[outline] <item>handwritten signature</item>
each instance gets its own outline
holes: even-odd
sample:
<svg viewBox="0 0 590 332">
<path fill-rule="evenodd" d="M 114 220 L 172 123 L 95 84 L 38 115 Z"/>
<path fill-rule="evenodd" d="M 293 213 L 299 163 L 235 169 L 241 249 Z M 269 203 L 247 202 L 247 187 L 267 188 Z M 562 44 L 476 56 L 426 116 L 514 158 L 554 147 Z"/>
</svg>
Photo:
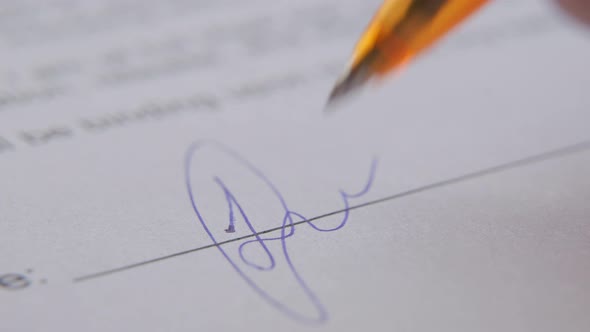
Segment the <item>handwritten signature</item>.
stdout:
<svg viewBox="0 0 590 332">
<path fill-rule="evenodd" d="M 296 224 L 309 225 L 316 231 L 325 232 L 337 231 L 346 225 L 349 217 L 350 200 L 366 195 L 373 183 L 377 164 L 376 160 L 372 161 L 367 182 L 361 191 L 352 195 L 340 189 L 339 194 L 342 200 L 343 208 L 341 216 L 333 227 L 320 227 L 317 223 L 291 208 L 275 184 L 256 167 L 236 152 L 220 143 L 211 141 L 203 141 L 192 144 L 186 153 L 185 166 L 185 180 L 192 207 L 201 225 L 212 242 L 241 278 L 264 300 L 287 316 L 297 321 L 308 324 L 321 324 L 327 321 L 328 316 L 327 311 L 297 269 L 288 248 L 288 239 L 294 237 Z M 276 278 L 285 278 L 285 274 L 293 280 L 293 286 L 276 288 L 276 282 L 268 282 Z M 305 310 L 295 310 L 302 307 L 302 301 L 292 301 L 291 297 L 295 290 L 309 304 Z M 228 239 L 237 240 L 218 245 L 229 235 L 239 230 L 247 232 L 236 239 L 235 236 Z M 219 210 L 222 206 L 227 212 L 227 219 L 221 220 Z M 211 195 L 210 185 L 221 191 L 219 196 Z M 282 299 L 278 296 L 286 291 L 289 295 Z M 277 275 L 269 279 L 268 274 L 274 271 Z M 274 228 L 276 232 L 264 232 Z M 238 247 L 232 250 L 230 243 Z M 259 261 L 260 257 L 265 257 L 264 262 Z M 231 179 L 239 179 L 232 184 Z M 223 220 L 224 226 L 218 225 Z M 261 203 L 250 203 L 254 200 Z"/>
</svg>

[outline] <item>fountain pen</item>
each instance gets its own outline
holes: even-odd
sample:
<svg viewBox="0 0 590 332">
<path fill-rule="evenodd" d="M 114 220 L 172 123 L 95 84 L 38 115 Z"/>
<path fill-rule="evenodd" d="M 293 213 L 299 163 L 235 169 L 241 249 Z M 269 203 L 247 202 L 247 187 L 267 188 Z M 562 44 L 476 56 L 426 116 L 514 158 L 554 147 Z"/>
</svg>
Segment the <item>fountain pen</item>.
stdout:
<svg viewBox="0 0 590 332">
<path fill-rule="evenodd" d="M 354 50 L 351 62 L 344 75 L 340 77 L 328 98 L 326 110 L 332 109 L 329 106 L 358 90 L 371 80 L 380 80 L 402 68 L 446 35 L 454 28 L 486 4 L 490 0 L 385 0 L 377 11 L 359 40 Z"/>
</svg>

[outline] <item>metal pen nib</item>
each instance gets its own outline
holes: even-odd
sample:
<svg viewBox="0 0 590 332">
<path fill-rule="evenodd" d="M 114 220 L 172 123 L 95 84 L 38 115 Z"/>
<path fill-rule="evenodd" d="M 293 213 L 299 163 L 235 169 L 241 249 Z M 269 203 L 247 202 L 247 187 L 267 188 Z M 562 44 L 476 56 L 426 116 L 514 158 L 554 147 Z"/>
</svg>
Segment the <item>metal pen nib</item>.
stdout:
<svg viewBox="0 0 590 332">
<path fill-rule="evenodd" d="M 334 110 L 334 106 L 340 101 L 360 90 L 368 81 L 372 77 L 363 62 L 358 66 L 353 68 L 346 73 L 337 81 L 328 98 L 325 109 L 326 112 Z"/>
</svg>

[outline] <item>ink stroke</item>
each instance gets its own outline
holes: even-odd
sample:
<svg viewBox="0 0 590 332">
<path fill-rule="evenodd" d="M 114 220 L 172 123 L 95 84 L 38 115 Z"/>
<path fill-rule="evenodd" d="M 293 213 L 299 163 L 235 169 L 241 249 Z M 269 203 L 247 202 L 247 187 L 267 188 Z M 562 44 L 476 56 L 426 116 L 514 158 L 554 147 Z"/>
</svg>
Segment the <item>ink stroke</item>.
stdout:
<svg viewBox="0 0 590 332">
<path fill-rule="evenodd" d="M 373 184 L 377 162 L 375 158 L 372 162 L 364 188 L 353 194 L 341 190 L 337 193 L 342 201 L 342 213 L 338 215 L 334 224 L 319 226 L 324 220 L 308 220 L 306 216 L 289 205 L 277 186 L 258 168 L 235 151 L 221 143 L 210 141 L 200 141 L 192 144 L 186 153 L 185 166 L 185 180 L 191 204 L 198 221 L 210 239 L 240 278 L 261 298 L 281 313 L 298 322 L 312 325 L 325 323 L 328 318 L 327 310 L 313 290 L 311 285 L 298 270 L 294 261 L 295 254 L 289 251 L 289 240 L 295 236 L 296 225 L 307 226 L 318 232 L 332 232 L 342 229 L 349 220 L 349 209 L 351 201 L 367 194 Z M 268 282 L 280 278 L 281 287 L 272 287 L 276 284 Z M 219 245 L 228 239 L 233 240 L 229 245 Z M 293 301 L 295 291 L 299 297 L 300 301 Z"/>
</svg>

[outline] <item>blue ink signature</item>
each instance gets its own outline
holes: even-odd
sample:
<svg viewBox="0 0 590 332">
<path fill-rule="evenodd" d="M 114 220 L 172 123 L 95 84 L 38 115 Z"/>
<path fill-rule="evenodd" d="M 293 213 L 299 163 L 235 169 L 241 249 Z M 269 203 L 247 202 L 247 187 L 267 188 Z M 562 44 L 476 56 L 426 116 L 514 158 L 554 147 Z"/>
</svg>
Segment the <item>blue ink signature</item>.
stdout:
<svg viewBox="0 0 590 332">
<path fill-rule="evenodd" d="M 369 191 L 373 183 L 377 162 L 374 158 L 371 166 L 368 179 L 364 187 L 359 193 L 351 194 L 340 189 L 339 193 L 343 203 L 342 220 L 333 227 L 323 228 L 288 206 L 284 197 L 273 183 L 258 169 L 236 152 L 220 143 L 209 141 L 203 141 L 192 144 L 186 153 L 185 166 L 185 180 L 192 207 L 201 225 L 213 243 L 241 278 L 263 299 L 271 305 L 289 317 L 302 323 L 311 324 L 321 324 L 327 321 L 328 315 L 326 310 L 318 298 L 297 270 L 291 258 L 287 245 L 287 239 L 295 235 L 295 223 L 303 223 L 320 232 L 329 232 L 338 230 L 345 226 L 349 218 L 350 200 L 361 197 Z M 262 237 L 260 233 L 267 229 L 257 229 L 236 196 L 219 176 L 213 175 L 211 179 L 221 190 L 228 209 L 228 225 L 224 232 L 231 233 L 236 231 L 236 222 L 238 218 L 242 219 L 250 233 L 248 237 L 252 239 L 240 243 L 238 248 L 239 260 L 232 258 L 232 252 L 222 246 L 214 235 L 216 225 L 212 225 L 211 218 L 205 218 L 202 205 L 198 206 L 195 186 L 193 185 L 192 168 L 197 167 L 195 161 L 197 154 L 205 149 L 209 148 L 227 158 L 254 177 L 267 187 L 280 205 L 282 216 L 275 227 L 280 225 L 280 235 L 272 237 Z M 277 265 L 277 259 L 269 247 L 270 242 L 279 242 L 284 261 L 299 288 L 314 308 L 314 315 L 306 315 L 298 312 L 287 303 L 278 299 L 246 273 L 246 268 L 256 271 L 268 272 L 274 270 Z M 257 244 L 268 260 L 267 264 L 256 263 L 245 255 L 246 248 Z M 214 220 L 218 220 L 218 212 Z M 241 267 L 240 262 L 246 267 Z"/>
</svg>

